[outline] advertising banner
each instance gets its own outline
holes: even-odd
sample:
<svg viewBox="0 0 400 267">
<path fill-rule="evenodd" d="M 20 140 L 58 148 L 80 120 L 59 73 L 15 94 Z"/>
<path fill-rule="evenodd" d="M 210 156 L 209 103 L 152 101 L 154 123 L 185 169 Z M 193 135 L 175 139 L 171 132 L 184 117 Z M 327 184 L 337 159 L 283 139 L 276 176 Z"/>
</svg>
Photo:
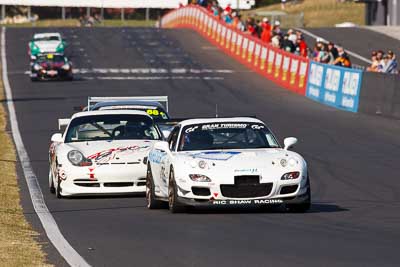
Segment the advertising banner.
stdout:
<svg viewBox="0 0 400 267">
<path fill-rule="evenodd" d="M 352 112 L 357 112 L 362 78 L 362 71 L 353 69 L 346 68 L 311 62 L 309 68 L 309 75 L 306 96 L 321 103 Z"/>
</svg>

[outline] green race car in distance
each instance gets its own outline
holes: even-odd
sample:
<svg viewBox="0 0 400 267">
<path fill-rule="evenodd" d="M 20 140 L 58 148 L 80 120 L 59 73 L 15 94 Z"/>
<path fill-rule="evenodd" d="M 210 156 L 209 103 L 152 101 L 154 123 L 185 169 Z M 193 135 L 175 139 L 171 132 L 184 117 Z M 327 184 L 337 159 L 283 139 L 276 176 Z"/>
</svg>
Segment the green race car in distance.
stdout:
<svg viewBox="0 0 400 267">
<path fill-rule="evenodd" d="M 64 54 L 65 46 L 66 48 L 66 43 L 62 38 L 60 33 L 36 33 L 38 34 L 34 34 L 33 38 L 29 43 L 29 54 L 32 60 L 40 54 L 44 54 L 51 53 Z"/>
</svg>

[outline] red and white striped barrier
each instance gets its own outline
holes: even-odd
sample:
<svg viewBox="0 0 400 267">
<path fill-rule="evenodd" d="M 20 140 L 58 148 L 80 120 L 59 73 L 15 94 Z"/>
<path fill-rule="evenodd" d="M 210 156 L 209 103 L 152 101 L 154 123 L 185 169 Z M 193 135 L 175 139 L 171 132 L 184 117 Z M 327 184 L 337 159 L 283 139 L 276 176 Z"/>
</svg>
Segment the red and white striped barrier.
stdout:
<svg viewBox="0 0 400 267">
<path fill-rule="evenodd" d="M 190 28 L 195 30 L 226 53 L 260 74 L 282 86 L 297 93 L 304 95 L 306 90 L 308 73 L 309 60 L 305 58 L 283 51 L 245 33 L 237 30 L 233 28 L 216 18 L 205 9 L 198 6 L 190 5 L 172 11 L 165 15 L 161 21 L 161 26 L 165 28 Z"/>
</svg>

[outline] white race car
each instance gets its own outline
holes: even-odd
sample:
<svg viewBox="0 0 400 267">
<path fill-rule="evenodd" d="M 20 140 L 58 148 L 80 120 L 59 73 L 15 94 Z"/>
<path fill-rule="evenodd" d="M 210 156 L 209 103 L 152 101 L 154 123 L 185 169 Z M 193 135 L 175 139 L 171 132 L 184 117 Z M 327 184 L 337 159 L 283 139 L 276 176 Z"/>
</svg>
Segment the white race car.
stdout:
<svg viewBox="0 0 400 267">
<path fill-rule="evenodd" d="M 88 111 L 74 114 L 71 119 L 59 119 L 59 126 L 67 125 L 64 135 L 57 133 L 52 136 L 49 154 L 49 183 L 50 191 L 56 194 L 58 198 L 65 196 L 99 194 L 116 194 L 140 192 L 145 192 L 147 160 L 148 153 L 155 142 L 162 140 L 162 135 L 152 119 L 146 112 L 126 110 L 113 110 L 109 111 Z"/>
<path fill-rule="evenodd" d="M 146 187 L 147 206 L 151 209 L 160 208 L 167 202 L 171 212 L 183 212 L 187 206 L 232 206 L 255 205 L 284 205 L 289 211 L 298 212 L 304 212 L 309 209 L 311 200 L 311 191 L 306 162 L 299 154 L 287 150 L 297 142 L 296 138 L 291 137 L 284 139 L 284 148 L 281 147 L 272 133 L 263 122 L 255 118 L 241 117 L 235 118 L 193 119 L 182 121 L 172 131 L 167 142 L 163 141 L 156 143 L 149 153 Z"/>
<path fill-rule="evenodd" d="M 31 56 L 31 59 L 35 59 L 39 54 L 56 53 L 60 54 L 64 54 L 66 43 L 62 38 L 60 33 L 36 33 L 38 34 L 34 34 L 33 38 L 29 43 L 28 47 L 30 56 Z"/>
</svg>

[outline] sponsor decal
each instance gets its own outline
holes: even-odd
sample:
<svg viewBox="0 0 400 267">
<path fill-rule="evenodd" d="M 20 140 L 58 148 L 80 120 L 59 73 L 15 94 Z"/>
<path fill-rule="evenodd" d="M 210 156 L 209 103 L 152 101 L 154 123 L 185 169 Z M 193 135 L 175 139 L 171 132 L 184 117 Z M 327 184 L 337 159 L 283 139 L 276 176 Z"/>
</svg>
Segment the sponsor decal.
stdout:
<svg viewBox="0 0 400 267">
<path fill-rule="evenodd" d="M 194 158 L 210 160 L 218 160 L 225 161 L 230 159 L 234 156 L 242 153 L 240 152 L 229 151 L 224 152 L 214 151 L 210 151 L 208 152 L 204 152 L 189 154 Z"/>
<path fill-rule="evenodd" d="M 212 124 L 208 124 L 202 125 L 202 126 L 201 130 L 220 129 L 233 128 L 237 128 L 242 129 L 247 128 L 248 124 L 242 123 L 216 123 Z"/>
<path fill-rule="evenodd" d="M 165 152 L 158 150 L 152 150 L 149 154 L 148 159 L 150 162 L 158 164 L 162 164 L 161 163 L 163 159 L 166 155 L 166 152 Z"/>
<path fill-rule="evenodd" d="M 125 147 L 113 148 L 99 152 L 96 153 L 87 157 L 88 159 L 92 159 L 93 160 L 97 163 L 106 163 L 116 158 L 117 155 L 127 155 L 132 154 L 137 152 L 146 151 L 150 149 L 150 146 L 146 145 L 142 146 L 129 146 Z"/>
<path fill-rule="evenodd" d="M 254 200 L 213 200 L 210 202 L 214 205 L 266 205 L 271 204 L 269 205 L 282 204 L 283 202 L 283 200 L 279 199 L 256 199 Z"/>
<path fill-rule="evenodd" d="M 258 169 L 256 168 L 248 168 L 244 169 L 235 169 L 234 172 L 235 174 L 240 173 L 249 173 L 251 174 L 258 173 Z"/>
<path fill-rule="evenodd" d="M 266 127 L 262 125 L 254 124 L 256 125 L 252 125 L 251 128 L 257 130 L 263 129 Z"/>
</svg>

